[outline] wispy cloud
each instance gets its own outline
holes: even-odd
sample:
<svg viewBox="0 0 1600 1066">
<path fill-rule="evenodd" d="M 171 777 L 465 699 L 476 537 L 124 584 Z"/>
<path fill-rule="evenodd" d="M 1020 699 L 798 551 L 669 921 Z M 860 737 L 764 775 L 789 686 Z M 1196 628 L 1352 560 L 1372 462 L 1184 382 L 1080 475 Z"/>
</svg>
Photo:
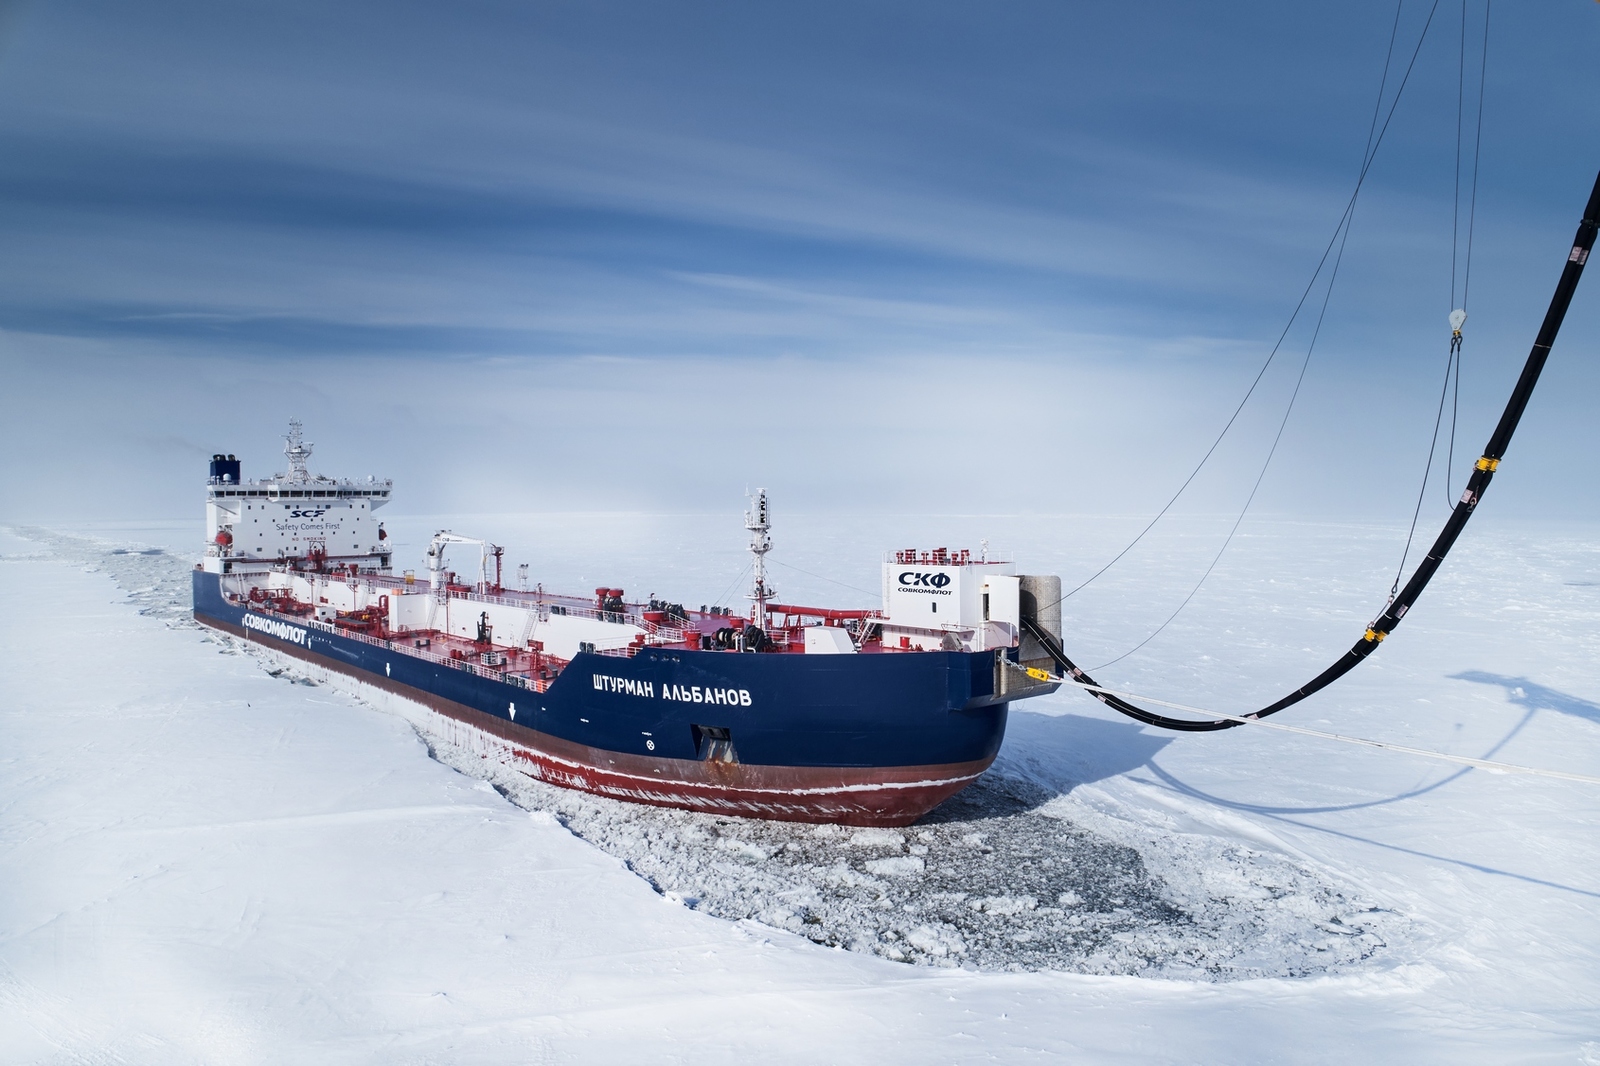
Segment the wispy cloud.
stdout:
<svg viewBox="0 0 1600 1066">
<path fill-rule="evenodd" d="M 625 391 L 633 418 L 676 409 L 710 424 L 769 409 L 852 444 L 793 467 L 791 477 L 866 484 L 882 478 L 900 438 L 980 479 L 991 462 L 1067 446 L 1097 457 L 1095 499 L 1146 496 L 1135 458 L 1160 482 L 1167 459 L 1216 426 L 1277 335 L 1346 198 L 1371 109 L 1391 8 L 1027 5 L 1012 8 L 823 4 L 797 9 L 594 3 L 581 5 L 142 5 L 29 6 L 10 28 L 0 72 L 0 359 L 26 364 L 42 418 L 64 418 L 63 367 L 92 381 L 114 364 L 118 390 L 95 403 L 169 410 L 231 365 L 278 421 L 281 390 L 341 398 L 340 374 L 393 385 L 410 405 L 439 374 L 516 426 L 522 410 L 538 410 L 544 451 L 572 469 L 573 485 L 616 479 L 629 463 L 587 408 Z M 1411 447 L 1411 416 L 1431 402 L 1448 279 L 1454 68 L 1446 49 L 1430 47 L 1367 191 L 1285 457 L 1330 467 L 1374 437 Z M 1470 351 L 1515 351 L 1543 300 L 1545 231 L 1570 228 L 1568 195 L 1593 163 L 1555 128 L 1590 121 L 1600 102 L 1580 91 L 1577 14 L 1549 9 L 1509 18 L 1495 69 L 1519 72 L 1492 84 Z M 952 392 L 1001 443 L 942 450 L 924 429 L 937 421 L 882 402 L 899 379 L 928 369 L 983 384 Z M 1492 366 L 1468 374 L 1464 411 L 1477 418 L 1492 404 Z M 1304 353 L 1301 332 L 1285 348 L 1285 366 Z M 1519 164 L 1538 145 L 1536 174 Z"/>
</svg>

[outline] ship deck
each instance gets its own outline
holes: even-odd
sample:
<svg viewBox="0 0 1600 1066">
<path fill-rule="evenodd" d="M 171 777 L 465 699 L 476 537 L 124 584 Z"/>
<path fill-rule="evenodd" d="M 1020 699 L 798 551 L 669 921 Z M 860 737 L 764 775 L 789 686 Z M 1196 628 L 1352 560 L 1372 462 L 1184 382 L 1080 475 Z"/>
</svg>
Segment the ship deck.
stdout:
<svg viewBox="0 0 1600 1066">
<path fill-rule="evenodd" d="M 312 604 L 282 598 L 259 600 L 223 593 L 235 605 L 291 623 L 311 627 L 542 692 L 560 676 L 571 660 L 537 648 L 521 647 L 495 639 L 483 641 L 437 629 L 388 630 L 381 615 L 374 612 L 340 612 L 332 620 L 319 620 Z M 501 604 L 636 626 L 644 632 L 640 640 L 624 648 L 591 648 L 592 653 L 629 659 L 644 647 L 710 651 L 736 655 L 749 653 L 736 646 L 724 647 L 714 642 L 719 631 L 737 632 L 752 625 L 748 619 L 709 604 L 697 610 L 657 601 L 621 604 L 619 610 L 598 607 L 598 598 L 531 590 L 495 589 L 479 592 L 466 585 L 451 583 L 439 591 L 455 600 L 476 604 Z M 769 606 L 769 624 L 760 654 L 804 654 L 806 628 L 820 624 L 863 623 L 881 618 L 877 611 L 801 607 L 781 604 Z M 378 594 L 427 592 L 428 586 L 407 577 L 368 572 L 341 575 L 337 572 L 321 576 L 346 578 Z M 858 654 L 914 653 L 916 649 L 885 647 L 880 640 L 870 639 L 858 645 Z"/>
</svg>

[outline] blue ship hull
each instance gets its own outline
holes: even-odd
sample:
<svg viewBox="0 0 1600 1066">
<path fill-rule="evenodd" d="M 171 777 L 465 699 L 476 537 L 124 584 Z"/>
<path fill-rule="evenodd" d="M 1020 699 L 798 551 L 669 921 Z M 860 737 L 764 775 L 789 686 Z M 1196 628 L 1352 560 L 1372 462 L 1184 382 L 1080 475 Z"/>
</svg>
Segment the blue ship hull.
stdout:
<svg viewBox="0 0 1600 1066">
<path fill-rule="evenodd" d="M 194 615 L 198 621 L 412 700 L 435 713 L 443 730 L 472 741 L 534 777 L 622 799 L 747 816 L 869 825 L 907 825 L 976 778 L 993 760 L 1003 739 L 1008 708 L 1002 651 L 941 651 L 843 655 L 759 654 L 646 647 L 627 657 L 581 652 L 543 692 L 494 671 L 421 657 L 404 642 L 361 638 L 320 623 L 278 616 L 229 602 L 222 594 L 219 575 L 196 569 L 193 576 Z"/>
</svg>

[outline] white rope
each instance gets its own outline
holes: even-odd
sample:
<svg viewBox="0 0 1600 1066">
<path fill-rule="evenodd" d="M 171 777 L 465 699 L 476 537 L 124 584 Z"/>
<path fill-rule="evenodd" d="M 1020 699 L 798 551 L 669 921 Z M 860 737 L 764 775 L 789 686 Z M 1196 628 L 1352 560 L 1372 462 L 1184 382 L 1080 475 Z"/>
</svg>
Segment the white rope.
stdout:
<svg viewBox="0 0 1600 1066">
<path fill-rule="evenodd" d="M 1081 683 L 1069 678 L 1062 678 L 1051 675 L 1051 679 L 1089 691 L 1193 713 L 1215 719 L 1220 719 L 1328 740 L 1380 749 L 1480 768 L 1496 773 L 1523 774 L 1600 785 L 1600 777 L 1491 761 L 1333 733 L 1254 718 L 1215 712 L 1132 693 Z"/>
</svg>

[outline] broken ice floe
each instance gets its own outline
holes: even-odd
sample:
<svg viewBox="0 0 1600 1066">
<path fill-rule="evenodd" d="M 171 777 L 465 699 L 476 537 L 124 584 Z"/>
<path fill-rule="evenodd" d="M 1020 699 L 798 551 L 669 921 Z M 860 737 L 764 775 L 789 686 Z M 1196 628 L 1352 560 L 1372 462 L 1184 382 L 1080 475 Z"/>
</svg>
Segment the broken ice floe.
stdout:
<svg viewBox="0 0 1600 1066">
<path fill-rule="evenodd" d="M 1088 831 L 1042 809 L 1053 796 L 1031 784 L 992 773 L 906 830 L 866 829 L 742 819 L 636 805 L 549 786 L 487 759 L 428 737 L 435 758 L 475 776 L 487 776 L 510 800 L 528 809 L 553 812 L 571 831 L 620 860 L 669 899 L 729 920 L 752 920 L 817 942 L 914 964 L 1228 980 L 1313 975 L 1348 968 L 1373 956 L 1408 926 L 1404 918 L 1371 905 L 1304 868 L 1231 842 L 1190 841 L 1158 856 L 1167 878 L 1154 875 L 1140 850 Z"/>
</svg>

